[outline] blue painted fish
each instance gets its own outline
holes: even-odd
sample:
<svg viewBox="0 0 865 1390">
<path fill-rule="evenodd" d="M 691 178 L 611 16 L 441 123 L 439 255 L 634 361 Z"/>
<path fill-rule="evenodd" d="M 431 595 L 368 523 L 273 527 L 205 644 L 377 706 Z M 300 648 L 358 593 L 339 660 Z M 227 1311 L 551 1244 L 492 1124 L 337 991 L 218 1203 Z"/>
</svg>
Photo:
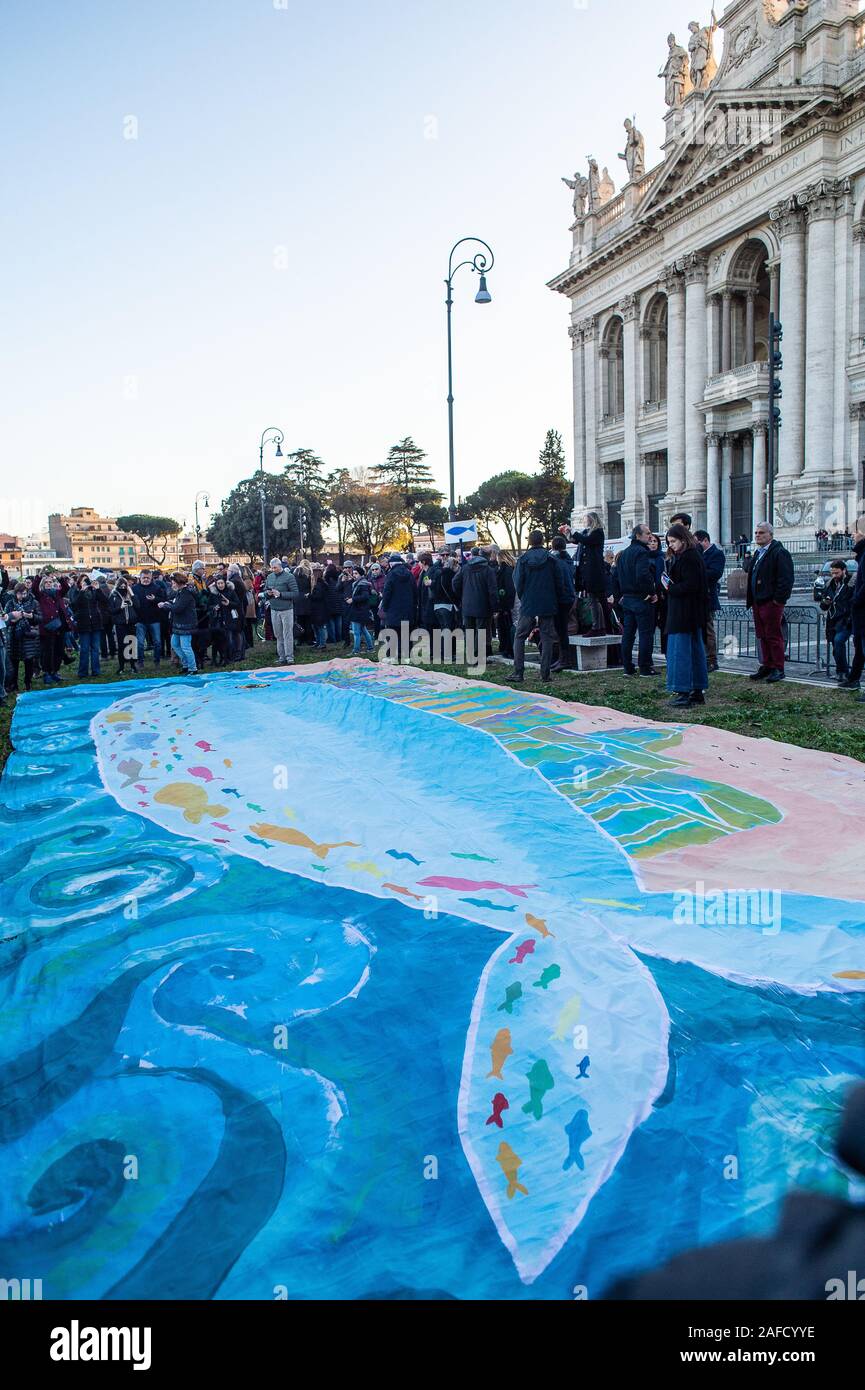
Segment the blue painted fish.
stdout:
<svg viewBox="0 0 865 1390">
<path fill-rule="evenodd" d="M 504 1002 L 498 1006 L 498 1011 L 504 1011 L 509 1014 L 513 1014 L 513 1007 L 515 1002 L 522 997 L 522 984 L 519 982 L 508 985 L 506 990 Z"/>
<path fill-rule="evenodd" d="M 570 1122 L 564 1128 L 569 1140 L 569 1149 L 568 1154 L 562 1166 L 564 1172 L 574 1166 L 583 1171 L 585 1167 L 585 1162 L 581 1152 L 581 1146 L 590 1138 L 592 1133 L 588 1121 L 588 1112 L 584 1109 L 580 1109 L 575 1114 Z"/>
</svg>

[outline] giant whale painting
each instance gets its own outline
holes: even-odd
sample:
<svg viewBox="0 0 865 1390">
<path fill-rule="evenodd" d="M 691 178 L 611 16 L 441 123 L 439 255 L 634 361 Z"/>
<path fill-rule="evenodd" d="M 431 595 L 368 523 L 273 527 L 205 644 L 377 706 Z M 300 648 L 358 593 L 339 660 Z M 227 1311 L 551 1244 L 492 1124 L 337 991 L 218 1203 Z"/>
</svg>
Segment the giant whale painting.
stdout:
<svg viewBox="0 0 865 1390">
<path fill-rule="evenodd" d="M 846 1087 L 862 1070 L 865 973 L 865 875 L 845 857 L 832 817 L 858 804 L 862 770 L 852 761 L 702 727 L 664 724 L 409 668 L 348 661 L 296 668 L 76 689 L 21 699 L 12 725 L 14 750 L 0 783 L 2 933 L 0 937 L 0 1266 L 32 1268 L 49 1297 L 223 1298 L 429 1296 L 524 1299 L 599 1295 L 615 1276 L 704 1241 L 766 1229 L 791 1184 L 847 1190 L 830 1143 Z"/>
</svg>

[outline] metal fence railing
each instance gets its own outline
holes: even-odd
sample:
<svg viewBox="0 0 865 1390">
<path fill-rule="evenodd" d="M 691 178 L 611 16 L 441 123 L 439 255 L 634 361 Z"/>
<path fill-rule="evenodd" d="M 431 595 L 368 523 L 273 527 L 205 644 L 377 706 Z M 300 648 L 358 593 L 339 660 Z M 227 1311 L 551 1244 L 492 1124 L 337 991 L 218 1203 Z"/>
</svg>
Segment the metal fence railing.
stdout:
<svg viewBox="0 0 865 1390">
<path fill-rule="evenodd" d="M 786 643 L 786 659 L 789 664 L 805 667 L 816 676 L 828 677 L 836 672 L 834 656 L 826 635 L 825 616 L 819 609 L 801 606 L 787 606 L 783 626 Z M 746 606 L 726 605 L 713 615 L 719 656 L 729 659 L 759 659 L 759 651 L 751 612 Z M 848 643 L 848 662 L 850 654 Z"/>
</svg>

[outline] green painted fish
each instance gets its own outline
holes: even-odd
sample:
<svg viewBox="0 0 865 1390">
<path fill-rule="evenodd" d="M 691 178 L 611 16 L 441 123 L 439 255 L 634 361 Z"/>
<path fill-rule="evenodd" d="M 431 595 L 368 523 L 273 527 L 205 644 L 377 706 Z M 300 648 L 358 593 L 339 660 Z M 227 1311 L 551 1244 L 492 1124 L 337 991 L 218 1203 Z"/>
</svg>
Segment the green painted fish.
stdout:
<svg viewBox="0 0 865 1390">
<path fill-rule="evenodd" d="M 543 1058 L 535 1062 L 527 1074 L 529 1085 L 530 1100 L 522 1106 L 523 1113 L 532 1114 L 537 1121 L 543 1117 L 543 1099 L 547 1092 L 554 1088 L 555 1083 L 547 1063 Z"/>
<path fill-rule="evenodd" d="M 519 981 L 508 985 L 506 990 L 504 1002 L 498 1006 L 498 1011 L 504 1011 L 512 1015 L 514 1003 L 522 997 L 522 985 Z"/>
<path fill-rule="evenodd" d="M 561 974 L 561 970 L 558 964 L 552 964 L 544 969 L 537 981 L 533 982 L 533 987 L 546 990 L 552 982 L 559 978 Z"/>
</svg>

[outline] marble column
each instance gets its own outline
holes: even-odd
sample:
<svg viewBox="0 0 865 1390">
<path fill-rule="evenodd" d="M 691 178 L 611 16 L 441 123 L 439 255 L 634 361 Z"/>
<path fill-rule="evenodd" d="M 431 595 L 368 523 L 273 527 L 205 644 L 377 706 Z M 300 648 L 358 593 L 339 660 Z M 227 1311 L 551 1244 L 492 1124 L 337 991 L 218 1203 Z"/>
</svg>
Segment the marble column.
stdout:
<svg viewBox="0 0 865 1390">
<path fill-rule="evenodd" d="M 745 296 L 745 326 L 744 363 L 749 364 L 754 362 L 756 350 L 755 337 L 755 310 L 756 290 L 747 290 Z"/>
<path fill-rule="evenodd" d="M 667 403 L 668 496 L 676 506 L 685 486 L 686 398 L 685 389 L 685 328 L 684 277 L 674 266 L 664 272 L 664 283 L 668 301 L 667 345 L 668 360 Z"/>
<path fill-rule="evenodd" d="M 575 324 L 568 329 L 572 347 L 574 434 L 574 511 L 585 510 L 588 500 L 586 492 L 585 417 L 585 399 L 583 333 L 579 325 Z"/>
<path fill-rule="evenodd" d="M 753 444 L 752 517 L 752 537 L 758 524 L 768 519 L 768 510 L 766 497 L 767 479 L 767 435 L 766 424 L 762 421 L 755 424 L 753 431 Z"/>
<path fill-rule="evenodd" d="M 715 375 L 721 372 L 721 299 L 719 294 L 713 294 L 710 298 L 709 352 L 710 368 L 710 375 Z"/>
<path fill-rule="evenodd" d="M 603 489 L 598 462 L 597 435 L 599 412 L 597 337 L 597 319 L 593 316 L 583 321 L 580 325 L 583 337 L 583 373 L 585 404 L 586 505 L 588 509 L 596 509 L 603 500 Z"/>
<path fill-rule="evenodd" d="M 780 317 L 779 312 L 780 292 L 780 263 L 776 261 L 768 263 L 767 270 L 768 269 L 770 284 L 770 313 L 774 316 L 776 320 Z"/>
<path fill-rule="evenodd" d="M 732 294 L 729 290 L 725 290 L 722 295 L 721 359 L 721 372 L 730 372 L 732 365 Z"/>
<path fill-rule="evenodd" d="M 638 465 L 639 459 L 637 434 L 638 418 L 638 393 L 639 359 L 638 339 L 639 325 L 639 298 L 635 295 L 628 295 L 620 302 L 619 307 L 623 322 L 624 386 L 624 442 L 625 496 L 622 507 L 622 526 L 624 534 L 643 517 L 643 512 Z"/>
<path fill-rule="evenodd" d="M 829 475 L 834 467 L 834 337 L 835 224 L 840 190 L 835 180 L 822 180 L 801 194 L 799 200 L 806 208 L 807 224 L 806 337 L 805 368 L 805 473 Z M 785 324 L 784 350 L 787 345 Z"/>
<path fill-rule="evenodd" d="M 806 286 L 804 217 L 796 198 L 791 197 L 770 210 L 770 215 L 782 243 L 779 298 L 780 317 L 783 327 L 783 378 L 782 427 L 779 432 L 779 480 L 795 478 L 802 474 L 804 463 L 805 435 L 805 338 Z"/>
<path fill-rule="evenodd" d="M 706 488 L 705 416 L 700 407 L 703 401 L 708 370 L 706 300 L 707 258 L 702 253 L 690 253 L 684 260 L 686 287 L 686 354 L 685 377 L 686 413 L 686 492 L 692 502 L 702 502 Z M 693 509 L 698 512 L 700 508 L 696 504 Z"/>
<path fill-rule="evenodd" d="M 713 542 L 718 542 L 720 538 L 721 522 L 721 471 L 720 450 L 721 436 L 716 432 L 709 432 L 706 437 L 707 451 L 707 480 L 706 527 Z"/>
<path fill-rule="evenodd" d="M 721 524 L 721 543 L 726 544 L 731 543 L 738 538 L 732 536 L 732 502 L 731 483 L 733 467 L 733 437 L 729 434 L 722 436 L 721 445 L 720 504 Z"/>
</svg>

